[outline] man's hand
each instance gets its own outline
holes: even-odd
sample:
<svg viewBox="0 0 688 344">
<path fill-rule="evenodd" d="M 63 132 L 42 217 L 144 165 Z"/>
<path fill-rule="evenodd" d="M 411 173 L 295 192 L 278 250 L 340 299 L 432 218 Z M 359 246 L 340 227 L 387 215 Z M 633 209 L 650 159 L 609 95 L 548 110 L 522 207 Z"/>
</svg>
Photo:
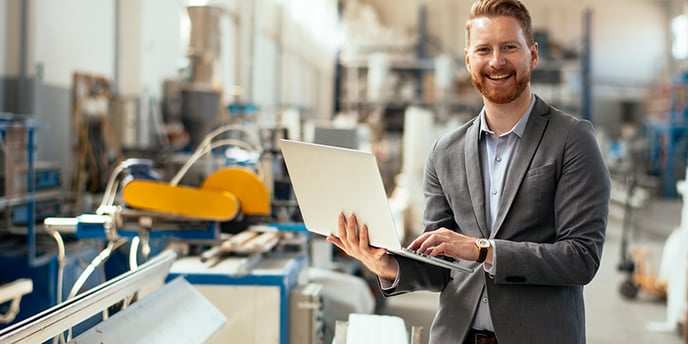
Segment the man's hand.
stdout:
<svg viewBox="0 0 688 344">
<path fill-rule="evenodd" d="M 475 243 L 478 238 L 466 236 L 446 228 L 440 228 L 436 230 L 424 233 L 414 240 L 407 248 L 429 255 L 434 256 L 441 255 L 458 259 L 476 261 L 479 255 L 479 250 Z M 492 248 L 490 248 L 485 263 L 492 264 Z"/>
<path fill-rule="evenodd" d="M 327 237 L 327 241 L 335 245 L 350 256 L 358 260 L 370 270 L 381 278 L 391 281 L 395 280 L 397 274 L 398 266 L 396 260 L 391 257 L 386 253 L 386 249 L 376 248 L 369 245 L 369 237 L 367 225 L 364 225 L 359 229 L 355 215 L 352 214 L 347 217 L 342 213 L 338 216 L 338 237 L 331 235 Z"/>
</svg>

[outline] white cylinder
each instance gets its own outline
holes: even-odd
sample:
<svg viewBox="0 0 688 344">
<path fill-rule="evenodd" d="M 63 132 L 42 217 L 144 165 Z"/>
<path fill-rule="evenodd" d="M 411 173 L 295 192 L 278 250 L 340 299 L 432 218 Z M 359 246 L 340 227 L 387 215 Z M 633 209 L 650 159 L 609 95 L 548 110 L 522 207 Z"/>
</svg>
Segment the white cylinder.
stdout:
<svg viewBox="0 0 688 344">
<path fill-rule="evenodd" d="M 383 53 L 374 53 L 369 58 L 369 65 L 367 79 L 367 97 L 369 101 L 377 101 L 382 100 L 382 95 L 389 68 L 389 60 L 387 55 Z"/>
<path fill-rule="evenodd" d="M 301 115 L 299 111 L 295 109 L 288 109 L 283 111 L 281 115 L 281 119 L 280 124 L 288 129 L 288 138 L 296 140 L 301 140 Z"/>
<path fill-rule="evenodd" d="M 435 60 L 435 75 L 436 87 L 440 90 L 449 90 L 452 84 L 453 72 L 453 63 L 451 59 L 448 55 L 439 55 Z"/>
<path fill-rule="evenodd" d="M 408 107 L 405 112 L 404 123 L 404 127 L 402 159 L 402 173 L 412 175 L 422 175 L 426 158 L 435 137 L 434 120 L 434 114 L 428 110 L 416 107 Z"/>
</svg>

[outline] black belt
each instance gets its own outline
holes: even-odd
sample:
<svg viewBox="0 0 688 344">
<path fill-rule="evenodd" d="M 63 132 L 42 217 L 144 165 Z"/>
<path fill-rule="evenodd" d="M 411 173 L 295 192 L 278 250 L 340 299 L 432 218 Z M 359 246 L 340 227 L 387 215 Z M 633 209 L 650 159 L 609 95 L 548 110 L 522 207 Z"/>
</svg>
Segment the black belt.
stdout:
<svg viewBox="0 0 688 344">
<path fill-rule="evenodd" d="M 497 340 L 495 335 L 493 332 L 487 331 L 482 330 L 470 329 L 463 342 L 465 344 L 497 344 Z"/>
</svg>

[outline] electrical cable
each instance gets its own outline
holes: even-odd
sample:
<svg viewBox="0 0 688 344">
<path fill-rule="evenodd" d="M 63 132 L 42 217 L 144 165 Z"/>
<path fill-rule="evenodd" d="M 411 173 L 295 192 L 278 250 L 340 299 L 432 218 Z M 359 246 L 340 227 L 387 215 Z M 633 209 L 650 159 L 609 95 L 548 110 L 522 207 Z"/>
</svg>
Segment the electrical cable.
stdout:
<svg viewBox="0 0 688 344">
<path fill-rule="evenodd" d="M 96 211 L 97 215 L 102 215 L 106 213 L 113 204 L 116 197 L 117 184 L 115 183 L 120 173 L 124 170 L 125 162 L 120 162 L 115 168 L 111 174 L 102 199 L 100 204 Z"/>
<path fill-rule="evenodd" d="M 47 226 L 46 229 L 49 233 L 54 239 L 57 245 L 58 253 L 57 257 L 58 261 L 57 279 L 56 288 L 56 305 L 62 303 L 63 280 L 64 272 L 64 268 L 66 264 L 66 252 L 64 242 L 59 232 L 51 227 Z M 53 344 L 57 344 L 59 339 L 60 343 L 65 344 L 65 339 L 62 333 L 53 338 Z"/>
<path fill-rule="evenodd" d="M 127 239 L 122 238 L 115 241 L 110 241 L 105 249 L 99 254 L 95 257 L 82 273 L 77 280 L 73 286 L 67 298 L 69 300 L 76 296 L 79 290 L 90 276 L 95 269 L 99 265 L 109 258 L 113 250 L 126 243 Z"/>
<path fill-rule="evenodd" d="M 195 162 L 199 160 L 202 156 L 208 153 L 217 148 L 224 146 L 235 146 L 246 149 L 250 151 L 255 151 L 255 148 L 243 141 L 235 139 L 223 139 L 214 142 L 211 144 L 205 145 L 196 150 L 179 171 L 175 177 L 170 183 L 172 185 L 177 185 L 181 179 Z M 256 168 L 258 176 L 262 179 L 262 168 L 260 164 L 256 164 Z M 177 180 L 177 184 L 173 184 L 175 180 Z"/>
<path fill-rule="evenodd" d="M 217 136 L 225 132 L 234 131 L 239 131 L 249 138 L 254 142 L 250 142 L 252 150 L 258 152 L 259 156 L 262 155 L 262 146 L 258 137 L 244 127 L 236 124 L 228 124 L 220 127 L 207 134 L 193 153 L 192 155 L 172 179 L 169 183 L 174 186 L 178 185 L 182 178 L 198 158 L 213 149 L 208 150 L 208 147 L 212 147 L 212 140 Z M 244 141 L 236 140 L 240 143 Z"/>
<path fill-rule="evenodd" d="M 131 272 L 138 269 L 138 264 L 137 260 L 138 254 L 138 249 L 140 240 L 138 236 L 134 236 L 131 242 L 129 254 L 129 263 Z M 129 295 L 124 299 L 122 308 L 124 309 L 128 307 L 131 303 L 135 295 Z"/>
<path fill-rule="evenodd" d="M 109 241 L 105 249 L 102 250 L 91 262 L 80 275 L 77 279 L 70 292 L 67 298 L 67 300 L 71 299 L 76 296 L 76 295 L 96 268 L 102 263 L 109 258 L 113 250 L 126 243 L 127 239 L 119 239 L 115 241 Z M 70 327 L 68 330 L 67 341 L 71 341 L 72 337 L 72 330 Z"/>
<path fill-rule="evenodd" d="M 138 247 L 140 240 L 138 236 L 134 236 L 131 243 L 130 248 L 129 260 L 130 270 L 134 271 L 138 268 L 137 257 L 138 251 Z"/>
</svg>

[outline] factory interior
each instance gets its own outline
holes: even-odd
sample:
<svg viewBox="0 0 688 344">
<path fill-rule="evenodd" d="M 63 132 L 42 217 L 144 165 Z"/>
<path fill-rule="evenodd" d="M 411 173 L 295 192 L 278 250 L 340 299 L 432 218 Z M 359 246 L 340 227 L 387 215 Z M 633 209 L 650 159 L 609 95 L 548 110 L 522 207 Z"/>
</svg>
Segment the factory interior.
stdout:
<svg viewBox="0 0 688 344">
<path fill-rule="evenodd" d="M 0 0 L 0 333 L 0 343 L 244 343 L 248 344 L 355 343 L 428 343 L 430 328 L 439 304 L 439 293 L 419 291 L 388 297 L 381 293 L 376 275 L 306 225 L 281 146 L 285 139 L 368 152 L 375 157 L 398 242 L 405 246 L 423 232 L 425 160 L 436 139 L 476 118 L 484 104 L 466 68 L 465 31 L 472 0 Z M 584 288 L 587 343 L 688 343 L 688 215 L 686 174 L 688 153 L 688 3 L 684 0 L 522 0 L 531 13 L 540 60 L 531 77 L 531 90 L 554 107 L 592 123 L 600 151 L 610 175 L 611 192 L 605 242 L 599 271 Z M 314 171 L 328 160 L 305 157 L 299 166 Z M 336 198 L 337 181 L 320 190 L 323 202 Z"/>
</svg>

